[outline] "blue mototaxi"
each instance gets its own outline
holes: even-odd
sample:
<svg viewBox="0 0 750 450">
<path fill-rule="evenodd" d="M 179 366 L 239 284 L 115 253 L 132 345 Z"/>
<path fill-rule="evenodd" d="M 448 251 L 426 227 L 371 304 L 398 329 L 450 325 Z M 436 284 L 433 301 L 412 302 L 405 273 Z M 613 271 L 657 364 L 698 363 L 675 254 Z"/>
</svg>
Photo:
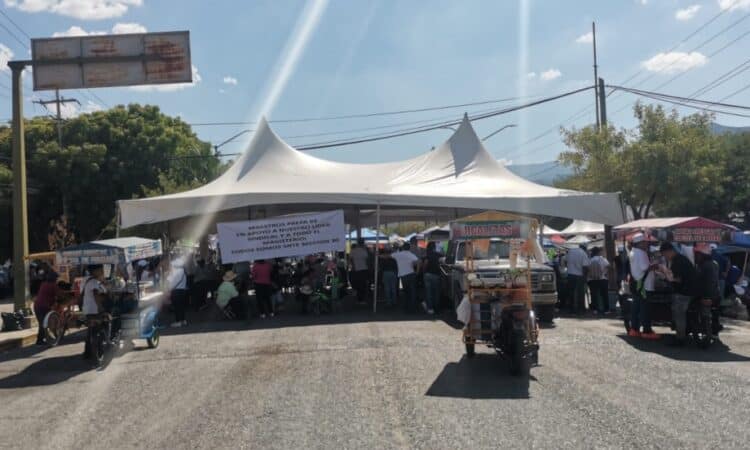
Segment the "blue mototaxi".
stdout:
<svg viewBox="0 0 750 450">
<path fill-rule="evenodd" d="M 158 315 L 163 296 L 163 292 L 153 291 L 153 282 L 138 282 L 132 274 L 135 270 L 127 270 L 137 261 L 162 256 L 162 241 L 135 237 L 127 237 L 89 242 L 57 250 L 56 263 L 84 267 L 91 265 L 99 265 L 110 266 L 104 273 L 109 273 L 108 291 L 110 295 L 108 308 L 113 316 L 113 320 L 120 335 L 126 342 L 136 339 L 145 339 L 150 348 L 156 348 L 159 343 Z M 118 275 L 129 275 L 128 281 L 118 280 Z"/>
</svg>

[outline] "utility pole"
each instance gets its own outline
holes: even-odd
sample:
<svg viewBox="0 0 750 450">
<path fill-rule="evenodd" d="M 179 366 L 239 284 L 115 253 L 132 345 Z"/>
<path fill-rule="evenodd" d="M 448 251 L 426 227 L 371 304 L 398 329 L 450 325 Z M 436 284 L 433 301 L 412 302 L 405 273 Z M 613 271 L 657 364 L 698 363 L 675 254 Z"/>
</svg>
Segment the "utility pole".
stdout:
<svg viewBox="0 0 750 450">
<path fill-rule="evenodd" d="M 618 289 L 616 282 L 615 269 L 614 265 L 615 247 L 612 225 L 605 224 L 604 230 L 605 234 L 605 251 L 609 264 L 610 262 L 609 275 L 609 290 L 614 291 Z M 600 116 L 599 126 L 599 130 L 605 130 L 607 126 L 606 101 L 605 83 L 603 78 L 598 78 L 598 95 L 597 104 Z"/>
<path fill-rule="evenodd" d="M 599 90 L 598 88 L 599 95 L 599 99 L 598 106 L 600 118 L 600 124 L 602 128 L 605 128 L 607 124 L 606 101 L 605 86 L 604 79 L 598 77 L 598 82 Z"/>
<path fill-rule="evenodd" d="M 592 22 L 593 53 L 593 60 L 594 78 L 595 86 L 594 84 L 595 97 L 596 117 L 596 121 L 597 129 L 601 129 L 600 118 L 600 104 L 599 106 L 600 98 L 600 91 L 597 86 L 598 74 L 597 54 L 596 43 L 596 33 L 595 22 Z"/>
<path fill-rule="evenodd" d="M 61 151 L 63 147 L 62 123 L 61 108 L 61 104 L 74 102 L 80 105 L 80 102 L 76 99 L 69 99 L 61 98 L 59 94 L 59 89 L 55 89 L 55 100 L 43 101 L 35 101 L 33 102 L 41 105 L 46 108 L 50 104 L 56 104 L 56 119 L 58 138 L 58 144 Z M 62 197 L 63 215 L 68 215 L 68 203 L 66 200 L 65 195 L 63 192 Z"/>
</svg>

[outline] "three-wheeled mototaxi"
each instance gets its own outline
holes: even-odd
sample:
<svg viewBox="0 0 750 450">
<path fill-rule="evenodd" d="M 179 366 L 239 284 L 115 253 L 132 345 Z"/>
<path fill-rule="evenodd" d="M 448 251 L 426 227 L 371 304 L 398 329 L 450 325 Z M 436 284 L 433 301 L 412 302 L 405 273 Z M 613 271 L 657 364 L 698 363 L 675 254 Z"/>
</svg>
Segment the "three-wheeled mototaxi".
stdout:
<svg viewBox="0 0 750 450">
<path fill-rule="evenodd" d="M 157 258 L 162 255 L 162 241 L 135 237 L 128 237 L 95 241 L 68 247 L 57 251 L 57 263 L 80 268 L 81 272 L 88 266 L 102 266 L 104 270 L 105 284 L 107 292 L 106 308 L 111 318 L 109 341 L 118 345 L 131 344 L 134 339 L 146 339 L 149 348 L 156 348 L 159 344 L 159 331 L 158 316 L 162 301 L 163 294 L 153 280 L 139 281 L 136 266 L 139 261 Z M 83 289 L 84 278 L 77 278 L 75 283 L 79 290 Z M 93 355 L 100 359 L 101 355 Z"/>
</svg>

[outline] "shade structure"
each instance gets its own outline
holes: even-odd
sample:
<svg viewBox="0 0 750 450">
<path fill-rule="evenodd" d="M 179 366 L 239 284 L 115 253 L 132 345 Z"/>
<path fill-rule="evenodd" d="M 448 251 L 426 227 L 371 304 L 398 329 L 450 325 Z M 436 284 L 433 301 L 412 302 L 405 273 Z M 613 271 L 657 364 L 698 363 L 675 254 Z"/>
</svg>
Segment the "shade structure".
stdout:
<svg viewBox="0 0 750 450">
<path fill-rule="evenodd" d="M 587 193 L 539 185 L 511 173 L 488 152 L 466 117 L 450 139 L 433 150 L 408 160 L 388 163 L 360 164 L 336 162 L 317 158 L 289 146 L 272 131 L 265 119 L 261 120 L 248 148 L 224 174 L 214 181 L 196 189 L 180 193 L 150 198 L 119 200 L 119 224 L 123 228 L 242 208 L 270 205 L 285 206 L 284 213 L 314 211 L 340 207 L 360 210 L 382 208 L 383 214 L 392 213 L 391 222 L 398 219 L 409 220 L 415 211 L 433 210 L 448 211 L 455 217 L 483 210 L 498 210 L 537 215 L 577 218 L 617 225 L 624 220 L 619 193 Z"/>
<path fill-rule="evenodd" d="M 574 220 L 569 226 L 559 232 L 560 234 L 565 235 L 591 235 L 604 234 L 604 223 L 599 223 L 591 222 L 583 220 Z"/>
</svg>

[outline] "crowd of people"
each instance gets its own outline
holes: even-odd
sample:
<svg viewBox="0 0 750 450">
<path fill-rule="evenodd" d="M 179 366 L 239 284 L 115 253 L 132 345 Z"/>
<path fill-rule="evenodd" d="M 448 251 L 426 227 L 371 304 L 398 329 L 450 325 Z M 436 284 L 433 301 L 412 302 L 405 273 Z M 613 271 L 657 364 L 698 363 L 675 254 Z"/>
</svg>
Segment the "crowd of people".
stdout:
<svg viewBox="0 0 750 450">
<path fill-rule="evenodd" d="M 613 313 L 616 299 L 609 296 L 610 273 L 615 274 L 621 307 L 626 298 L 632 299 L 626 318 L 629 336 L 653 340 L 661 338 L 652 328 L 652 316 L 653 300 L 657 295 L 666 296 L 671 300 L 671 313 L 676 333 L 674 345 L 684 345 L 686 337 L 686 316 L 690 302 L 702 302 L 710 306 L 712 331 L 714 339 L 722 327 L 719 322 L 720 302 L 737 280 L 739 269 L 731 265 L 727 257 L 716 251 L 716 245 L 700 243 L 690 247 L 667 241 L 659 243 L 651 240 L 645 233 L 635 233 L 625 247 L 621 246 L 613 259 L 614 263 L 613 272 L 601 246 L 588 249 L 584 245 L 578 246 L 550 255 L 557 273 L 560 308 L 573 314 L 580 315 L 587 311 L 595 315 L 605 315 Z"/>
</svg>

